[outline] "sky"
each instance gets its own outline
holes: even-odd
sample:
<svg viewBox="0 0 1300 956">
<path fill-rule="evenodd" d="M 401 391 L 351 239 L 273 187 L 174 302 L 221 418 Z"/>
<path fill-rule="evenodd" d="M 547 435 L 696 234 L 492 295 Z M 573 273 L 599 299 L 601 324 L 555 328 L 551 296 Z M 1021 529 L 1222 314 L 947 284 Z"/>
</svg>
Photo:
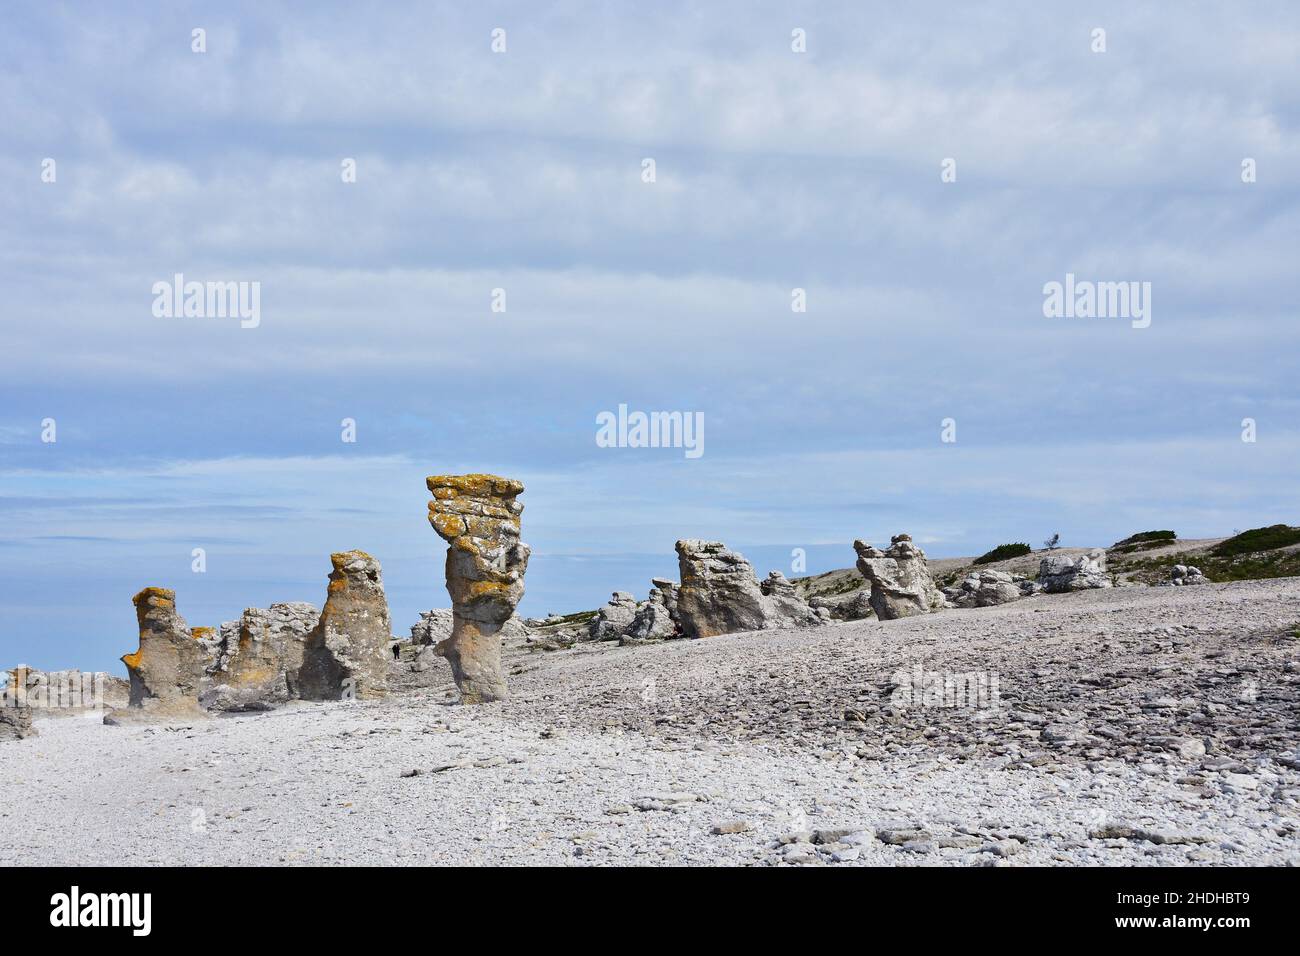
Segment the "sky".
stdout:
<svg viewBox="0 0 1300 956">
<path fill-rule="evenodd" d="M 523 480 L 523 537 L 533 550 L 521 615 L 596 608 L 616 589 L 645 597 L 651 576 L 676 577 L 677 538 L 722 539 L 766 571 L 851 567 L 853 542 L 908 532 L 932 556 L 974 555 L 1009 540 L 1091 547 L 1157 527 L 1198 538 L 1299 518 L 1300 7 L 1290 3 L 1079 4 L 673 3 L 278 4 L 262 3 L 3 4 L 0 20 L 0 664 L 111 670 L 137 643 L 131 596 L 147 584 L 172 588 L 190 625 L 214 625 L 275 601 L 323 602 L 330 552 L 361 548 L 380 559 L 397 635 L 426 608 L 447 606 L 441 542 L 426 522 L 426 475 L 486 471 Z M 704 449 L 598 446 L 597 416 L 620 407 L 703 416 Z M 1149 322 L 1044 315 L 1046 283 L 1149 282 Z M 159 315 L 154 284 L 185 280 L 258 284 L 257 324 L 234 317 Z"/>
</svg>

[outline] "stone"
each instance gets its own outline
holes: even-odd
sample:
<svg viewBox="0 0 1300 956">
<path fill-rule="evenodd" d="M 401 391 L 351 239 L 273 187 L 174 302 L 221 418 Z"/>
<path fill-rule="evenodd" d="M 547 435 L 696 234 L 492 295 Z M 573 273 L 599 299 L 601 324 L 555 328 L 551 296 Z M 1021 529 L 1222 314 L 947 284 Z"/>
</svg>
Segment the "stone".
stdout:
<svg viewBox="0 0 1300 956">
<path fill-rule="evenodd" d="M 0 741 L 23 739 L 37 735 L 37 731 L 33 725 L 33 709 L 29 706 L 21 706 L 7 703 L 0 707 Z"/>
<path fill-rule="evenodd" d="M 748 832 L 751 828 L 750 824 L 746 821 L 742 820 L 737 820 L 716 825 L 712 827 L 710 831 L 712 835 L 730 835 Z"/>
<path fill-rule="evenodd" d="M 824 596 L 817 596 L 809 599 L 809 605 L 820 614 L 824 610 L 826 619 L 845 621 L 864 620 L 875 616 L 875 612 L 870 602 L 871 588 L 858 589 L 847 596 L 838 599 Z"/>
<path fill-rule="evenodd" d="M 220 639 L 213 662 L 209 665 L 205 686 L 200 695 L 200 703 L 206 708 L 231 712 L 270 710 L 300 696 L 299 677 L 308 638 L 319 622 L 321 614 L 313 605 L 303 602 L 274 603 L 267 609 L 247 608 L 238 622 L 226 622 L 219 630 Z"/>
<path fill-rule="evenodd" d="M 193 719 L 205 716 L 198 703 L 198 694 L 206 657 L 204 649 L 194 638 L 191 629 L 175 608 L 175 591 L 159 587 L 146 587 L 133 597 L 139 629 L 139 645 L 137 650 L 120 658 L 127 668 L 130 683 L 127 708 L 107 712 L 104 721 L 111 724 L 149 720 Z"/>
<path fill-rule="evenodd" d="M 599 610 L 589 624 L 588 633 L 588 640 L 601 641 L 618 640 L 629 632 L 638 611 L 638 604 L 631 593 L 616 591 L 609 602 Z"/>
<path fill-rule="evenodd" d="M 1112 587 L 1113 583 L 1107 570 L 1106 551 L 1096 549 L 1075 559 L 1062 555 L 1050 555 L 1040 560 L 1039 583 L 1046 593 L 1063 593 L 1080 590 Z"/>
<path fill-rule="evenodd" d="M 892 537 L 890 547 L 882 551 L 860 540 L 854 542 L 858 570 L 871 585 L 870 604 L 879 620 L 889 620 L 933 612 L 946 606 L 943 595 L 934 584 L 923 551 L 913 544 L 909 534 L 900 534 Z"/>
<path fill-rule="evenodd" d="M 1170 584 L 1174 586 L 1183 586 L 1198 585 L 1210 583 L 1208 579 L 1198 567 L 1179 564 L 1171 568 L 1171 577 Z"/>
<path fill-rule="evenodd" d="M 647 600 L 639 605 L 635 616 L 624 637 L 624 641 L 650 642 L 680 637 L 682 632 L 677 617 L 678 587 L 676 582 L 661 578 L 653 578 L 651 591 Z"/>
<path fill-rule="evenodd" d="M 376 699 L 386 696 L 390 655 L 391 625 L 379 561 L 362 550 L 332 553 L 327 597 L 318 622 L 305 638 L 298 681 L 300 697 L 311 700 Z"/>
<path fill-rule="evenodd" d="M 451 636 L 453 621 L 453 611 L 449 608 L 444 609 L 440 608 L 422 612 L 419 621 L 410 627 L 411 643 L 418 646 L 430 646 L 434 645 Z"/>
<path fill-rule="evenodd" d="M 794 587 L 776 571 L 760 586 L 748 561 L 740 553 L 728 550 L 722 542 L 685 539 L 676 543 L 681 579 L 677 594 L 677 615 L 684 637 L 701 638 L 736 632 L 809 626 L 820 623 L 820 616 L 794 593 Z"/>
<path fill-rule="evenodd" d="M 75 669 L 45 672 L 22 664 L 6 672 L 0 670 L 0 707 L 31 707 L 34 712 L 55 711 L 62 713 L 83 713 L 108 707 L 126 707 L 129 700 L 129 682 L 103 672 L 85 672 Z"/>
<path fill-rule="evenodd" d="M 506 678 L 500 662 L 502 628 L 511 617 L 524 592 L 524 581 L 530 550 L 520 539 L 522 504 L 515 499 L 525 488 L 518 480 L 483 474 L 430 476 L 426 483 L 434 498 L 429 507 L 429 520 L 436 533 L 448 542 L 445 583 L 452 600 L 453 620 L 452 634 L 435 646 L 435 652 L 449 661 L 463 703 L 474 704 L 504 699 L 508 693 Z"/>
<path fill-rule="evenodd" d="M 943 589 L 945 600 L 952 606 L 963 608 L 989 607 L 1012 602 L 1037 592 L 1038 586 L 1020 576 L 996 570 L 973 571 L 958 585 Z"/>
</svg>

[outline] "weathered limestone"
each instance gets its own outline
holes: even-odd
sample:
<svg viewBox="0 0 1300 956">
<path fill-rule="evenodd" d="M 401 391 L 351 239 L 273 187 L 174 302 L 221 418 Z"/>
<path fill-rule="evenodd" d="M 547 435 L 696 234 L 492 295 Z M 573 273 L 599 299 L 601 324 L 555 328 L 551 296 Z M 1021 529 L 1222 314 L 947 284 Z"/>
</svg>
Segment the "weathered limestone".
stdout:
<svg viewBox="0 0 1300 956">
<path fill-rule="evenodd" d="M 890 547 L 882 551 L 860 540 L 855 540 L 854 547 L 858 555 L 857 568 L 871 586 L 870 603 L 878 619 L 887 620 L 927 613 L 943 608 L 945 604 L 943 596 L 933 582 L 923 551 L 913 544 L 909 534 L 900 534 L 892 537 Z"/>
<path fill-rule="evenodd" d="M 299 677 L 306 641 L 320 619 L 320 613 L 313 605 L 303 602 L 273 603 L 268 609 L 250 608 L 245 610 L 239 622 L 227 622 L 221 626 L 214 659 L 209 665 L 200 703 L 207 708 L 225 711 L 246 711 L 269 710 L 299 696 Z"/>
<path fill-rule="evenodd" d="M 778 627 L 805 627 L 819 625 L 824 620 L 820 614 L 798 595 L 793 584 L 779 570 L 772 570 L 760 584 L 760 590 L 770 611 L 769 618 Z"/>
<path fill-rule="evenodd" d="M 305 640 L 298 683 L 300 696 L 313 700 L 372 699 L 387 695 L 388 665 L 390 660 L 391 626 L 379 562 L 364 551 L 332 553 L 326 601 L 317 624 Z"/>
<path fill-rule="evenodd" d="M 38 735 L 33 725 L 33 712 L 30 706 L 5 705 L 0 707 L 0 741 L 22 739 Z"/>
<path fill-rule="evenodd" d="M 677 613 L 678 598 L 677 594 L 678 586 L 676 582 L 662 578 L 653 578 L 649 599 L 639 605 L 634 618 L 621 639 L 623 643 L 659 641 L 681 636 Z"/>
<path fill-rule="evenodd" d="M 189 627 L 176 610 L 174 590 L 149 586 L 133 597 L 139 628 L 139 648 L 121 658 L 127 668 L 130 682 L 128 707 L 105 714 L 105 723 L 116 723 L 146 719 L 190 719 L 204 716 L 197 699 L 205 660 L 204 648 L 195 640 Z"/>
<path fill-rule="evenodd" d="M 520 539 L 520 517 L 524 506 L 515 499 L 525 489 L 520 481 L 492 475 L 474 474 L 430 476 L 426 483 L 435 500 L 429 503 L 429 520 L 436 533 L 449 543 L 446 560 L 446 584 L 453 603 L 452 635 L 435 646 L 436 653 L 448 659 L 463 703 L 471 704 L 500 700 L 507 696 L 507 683 L 500 662 L 500 632 L 524 594 L 524 581 L 530 550 Z"/>
<path fill-rule="evenodd" d="M 1174 586 L 1185 586 L 1198 585 L 1210 583 L 1208 579 L 1198 567 L 1178 564 L 1171 569 L 1171 577 L 1170 584 Z"/>
<path fill-rule="evenodd" d="M 840 599 L 822 596 L 815 596 L 809 600 L 809 605 L 820 614 L 827 618 L 834 620 L 849 621 L 873 618 L 875 613 L 870 602 L 871 589 L 865 588 Z"/>
<path fill-rule="evenodd" d="M 1062 593 L 1079 590 L 1112 587 L 1113 583 L 1107 571 L 1106 552 L 1100 549 L 1095 549 L 1086 555 L 1076 558 L 1060 555 L 1050 555 L 1041 559 L 1040 564 L 1039 582 L 1046 593 Z"/>
<path fill-rule="evenodd" d="M 748 561 L 741 554 L 729 550 L 720 542 L 687 539 L 676 542 L 681 579 L 677 594 L 677 614 L 684 636 L 697 638 L 742 631 L 809 626 L 820 622 L 818 615 L 794 593 L 793 586 L 776 571 L 760 586 Z"/>
<path fill-rule="evenodd" d="M 1035 583 L 1017 575 L 995 570 L 981 570 L 970 573 L 960 584 L 944 589 L 943 594 L 950 605 L 962 608 L 972 608 L 994 606 L 1015 601 L 1035 593 L 1039 589 Z"/>
<path fill-rule="evenodd" d="M 630 630 L 638 610 L 638 603 L 631 593 L 616 591 L 609 602 L 597 612 L 596 616 L 590 622 L 588 630 L 588 639 L 595 641 L 619 640 Z"/>
</svg>

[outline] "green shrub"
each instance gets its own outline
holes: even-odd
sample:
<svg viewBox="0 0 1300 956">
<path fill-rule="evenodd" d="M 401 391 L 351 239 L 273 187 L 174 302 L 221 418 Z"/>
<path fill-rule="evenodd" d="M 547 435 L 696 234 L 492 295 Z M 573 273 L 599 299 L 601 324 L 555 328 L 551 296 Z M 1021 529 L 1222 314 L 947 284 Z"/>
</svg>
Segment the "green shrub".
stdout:
<svg viewBox="0 0 1300 956">
<path fill-rule="evenodd" d="M 976 559 L 973 564 L 981 565 L 1016 557 L 1032 554 L 1032 548 L 1026 543 L 1006 543 L 998 546 Z"/>
<path fill-rule="evenodd" d="M 1274 549 L 1300 543 L 1300 527 L 1293 527 L 1283 524 L 1247 530 L 1224 541 L 1212 549 L 1211 553 L 1217 556 L 1225 557 Z"/>
<path fill-rule="evenodd" d="M 1177 536 L 1173 530 L 1158 530 L 1137 533 L 1115 543 L 1115 548 L 1152 542 L 1170 542 L 1176 540 Z"/>
</svg>

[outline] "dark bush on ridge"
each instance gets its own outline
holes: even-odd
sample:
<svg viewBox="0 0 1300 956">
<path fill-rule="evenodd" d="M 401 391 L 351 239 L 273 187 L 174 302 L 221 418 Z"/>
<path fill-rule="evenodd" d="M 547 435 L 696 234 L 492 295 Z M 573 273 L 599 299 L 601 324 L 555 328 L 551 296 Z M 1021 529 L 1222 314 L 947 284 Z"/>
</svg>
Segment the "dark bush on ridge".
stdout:
<svg viewBox="0 0 1300 956">
<path fill-rule="evenodd" d="M 1167 542 L 1174 541 L 1177 536 L 1173 530 L 1157 530 L 1137 533 L 1115 543 L 1112 547 L 1121 547 L 1152 542 Z"/>
<path fill-rule="evenodd" d="M 1025 543 L 1006 543 L 998 546 L 976 559 L 973 563 L 979 565 L 990 563 L 1011 558 L 1023 556 L 1032 553 L 1031 547 Z"/>
<path fill-rule="evenodd" d="M 1210 552 L 1218 557 L 1228 557 L 1241 554 L 1270 550 L 1300 543 L 1300 527 L 1293 527 L 1282 523 L 1271 526 L 1247 530 L 1222 542 Z"/>
</svg>

